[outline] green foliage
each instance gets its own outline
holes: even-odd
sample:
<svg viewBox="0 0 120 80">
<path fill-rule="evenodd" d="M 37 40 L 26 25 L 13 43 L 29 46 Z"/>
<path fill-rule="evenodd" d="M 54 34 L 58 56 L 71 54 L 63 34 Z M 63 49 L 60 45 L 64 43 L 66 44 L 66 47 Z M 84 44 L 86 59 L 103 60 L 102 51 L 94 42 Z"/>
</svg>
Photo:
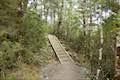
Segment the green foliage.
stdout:
<svg viewBox="0 0 120 80">
<path fill-rule="evenodd" d="M 16 80 L 16 77 L 12 76 L 8 77 L 4 80 Z"/>
<path fill-rule="evenodd" d="M 41 65 L 41 63 L 46 63 L 49 58 L 50 58 L 48 52 L 46 45 L 46 36 L 47 30 L 50 31 L 54 31 L 55 34 L 61 39 L 66 41 L 68 45 L 78 53 L 77 55 L 80 56 L 80 54 L 84 54 L 87 61 L 87 59 L 88 59 L 91 65 L 91 71 L 96 74 L 96 71 L 100 65 L 98 63 L 102 64 L 101 65 L 102 75 L 106 74 L 107 73 L 105 80 L 108 78 L 111 80 L 114 76 L 114 65 L 115 59 L 114 54 L 115 56 L 114 46 L 117 42 L 114 40 L 116 36 L 116 32 L 120 30 L 120 13 L 119 15 L 120 5 L 114 0 L 98 0 L 84 1 L 86 0 L 81 1 L 77 0 L 75 3 L 74 0 L 66 0 L 67 5 L 65 10 L 65 8 L 63 0 L 54 0 L 50 1 L 44 0 L 41 1 L 41 5 L 44 6 L 44 9 L 42 7 L 41 12 L 40 15 L 36 14 L 35 10 L 31 11 L 30 10 L 26 11 L 27 7 L 27 1 L 29 0 L 1 0 L 0 3 L 0 75 L 3 76 L 8 68 L 9 69 L 17 68 L 20 61 L 29 64 L 37 64 Z M 115 13 L 108 18 L 108 19 L 104 20 L 104 24 L 102 24 L 104 37 L 104 43 L 105 44 L 101 45 L 100 40 L 100 32 L 99 28 L 91 30 L 85 31 L 84 28 L 88 26 L 92 28 L 96 26 L 95 23 L 93 23 L 91 18 L 93 18 L 92 15 L 96 14 L 96 6 L 98 6 L 98 4 L 103 6 L 104 10 L 104 7 L 108 7 Z M 54 27 L 48 28 L 49 25 L 38 16 L 44 15 L 43 14 L 43 12 L 47 22 L 47 18 L 48 14 L 52 19 L 53 17 Z M 103 58 L 101 62 L 99 62 L 99 48 L 102 47 L 103 49 Z M 78 1 L 77 7 L 75 8 L 73 7 L 77 2 Z M 24 5 L 20 6 L 20 2 L 24 2 Z M 14 77 L 12 77 L 7 80 L 14 80 Z M 18 8 L 22 8 L 22 11 L 19 11 Z M 35 3 L 35 8 L 32 9 L 35 9 L 37 5 Z M 25 16 L 24 12 L 26 12 Z M 90 25 L 88 24 L 86 23 L 90 23 Z"/>
<path fill-rule="evenodd" d="M 39 16 L 36 16 L 38 15 L 32 12 L 30 12 L 27 17 L 25 21 L 26 25 L 25 23 L 26 27 L 25 38 L 25 40 L 24 44 L 28 46 L 27 47 L 31 50 L 35 52 L 35 51 L 39 51 L 40 49 L 41 48 L 46 45 L 45 42 L 46 44 L 45 32 L 46 32 L 45 28 L 46 30 L 46 24 L 45 26 L 44 22 L 39 19 Z"/>
<path fill-rule="evenodd" d="M 15 43 L 8 41 L 9 42 L 5 41 L 1 44 L 1 50 L 0 48 L 1 54 L 0 56 L 1 60 L 0 58 L 1 61 L 0 66 L 1 64 L 1 69 L 0 67 L 1 71 L 3 69 L 10 68 L 10 70 L 13 66 L 13 69 L 16 65 L 15 66 L 17 59 L 17 58 L 19 54 L 19 53 L 22 49 L 21 45 L 18 43 L 17 42 Z M 3 63 L 2 64 L 2 62 L 3 62 Z"/>
<path fill-rule="evenodd" d="M 6 0 L 8 1 L 1 0 L 0 3 L 0 27 L 15 27 L 17 18 L 16 14 L 17 10 L 17 0 Z"/>
<path fill-rule="evenodd" d="M 19 5 L 17 0 L 9 0 L 5 1 L 3 0 L 1 1 L 0 2 L 0 22 L 0 80 L 1 78 L 1 77 L 5 77 L 5 75 L 8 69 L 10 70 L 13 69 L 18 68 L 20 63 L 22 62 L 29 64 L 39 64 L 39 65 L 44 62 L 46 62 L 41 58 L 45 57 L 46 52 L 43 51 L 43 47 L 46 47 L 46 30 L 47 32 L 46 24 L 44 24 L 44 21 L 40 19 L 38 15 L 34 12 L 28 11 L 28 12 L 24 18 L 21 16 L 18 17 L 17 8 Z M 24 4 L 25 3 L 26 3 L 24 7 L 25 8 L 27 0 L 22 0 Z M 14 80 L 14 78 L 11 78 L 7 80 Z M 40 58 L 35 58 L 38 57 Z"/>
<path fill-rule="evenodd" d="M 108 1 L 107 5 L 113 10 L 113 12 L 117 13 L 120 9 L 120 5 L 118 1 L 112 0 L 114 1 L 108 0 L 107 3 Z"/>
</svg>

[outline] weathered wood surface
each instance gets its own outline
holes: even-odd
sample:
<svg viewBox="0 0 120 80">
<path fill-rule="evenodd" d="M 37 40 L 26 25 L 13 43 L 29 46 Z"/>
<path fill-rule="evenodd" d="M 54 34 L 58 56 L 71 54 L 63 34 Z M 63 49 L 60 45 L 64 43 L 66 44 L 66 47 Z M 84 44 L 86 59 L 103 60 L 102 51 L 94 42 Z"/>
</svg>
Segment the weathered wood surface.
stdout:
<svg viewBox="0 0 120 80">
<path fill-rule="evenodd" d="M 48 38 L 57 56 L 61 64 L 65 64 L 68 63 L 66 64 L 73 63 L 75 62 L 73 60 L 63 47 L 62 45 L 56 36 L 52 35 L 48 35 Z"/>
</svg>

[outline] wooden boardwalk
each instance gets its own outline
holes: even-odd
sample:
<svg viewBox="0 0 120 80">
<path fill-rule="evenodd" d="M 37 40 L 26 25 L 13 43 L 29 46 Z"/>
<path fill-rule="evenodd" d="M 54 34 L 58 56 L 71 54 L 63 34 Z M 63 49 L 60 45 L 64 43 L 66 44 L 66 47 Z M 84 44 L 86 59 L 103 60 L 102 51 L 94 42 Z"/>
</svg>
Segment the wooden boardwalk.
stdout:
<svg viewBox="0 0 120 80">
<path fill-rule="evenodd" d="M 75 65 L 73 60 L 63 47 L 62 45 L 56 36 L 52 35 L 48 35 L 48 38 L 55 52 L 55 53 L 57 56 L 59 60 L 59 61 L 61 64 L 52 65 L 50 68 L 50 66 L 44 69 L 45 74 L 44 76 L 45 80 L 88 80 L 87 78 L 87 74 L 85 73 L 87 73 L 85 68 Z"/>
<path fill-rule="evenodd" d="M 52 35 L 48 35 L 48 38 L 57 56 L 61 64 L 67 64 L 74 63 L 74 61 L 73 60 L 63 47 L 62 45 L 56 36 Z"/>
</svg>

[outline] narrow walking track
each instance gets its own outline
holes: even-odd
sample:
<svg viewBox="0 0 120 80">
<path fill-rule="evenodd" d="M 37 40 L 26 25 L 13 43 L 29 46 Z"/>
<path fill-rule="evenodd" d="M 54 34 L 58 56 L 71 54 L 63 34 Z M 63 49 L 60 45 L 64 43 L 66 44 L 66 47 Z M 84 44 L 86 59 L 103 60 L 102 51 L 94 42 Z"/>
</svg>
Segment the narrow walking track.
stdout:
<svg viewBox="0 0 120 80">
<path fill-rule="evenodd" d="M 61 64 L 55 65 L 51 68 L 48 69 L 48 71 L 46 71 L 47 73 L 46 79 L 44 80 L 87 80 L 86 77 L 85 69 L 74 64 L 74 62 L 67 52 L 65 50 L 56 36 L 52 35 L 48 35 L 48 38 L 57 56 Z"/>
<path fill-rule="evenodd" d="M 70 63 L 74 63 L 74 61 L 72 59 L 63 47 L 57 37 L 53 35 L 48 35 L 49 40 L 58 58 L 61 64 L 65 64 L 68 63 L 66 64 Z"/>
</svg>

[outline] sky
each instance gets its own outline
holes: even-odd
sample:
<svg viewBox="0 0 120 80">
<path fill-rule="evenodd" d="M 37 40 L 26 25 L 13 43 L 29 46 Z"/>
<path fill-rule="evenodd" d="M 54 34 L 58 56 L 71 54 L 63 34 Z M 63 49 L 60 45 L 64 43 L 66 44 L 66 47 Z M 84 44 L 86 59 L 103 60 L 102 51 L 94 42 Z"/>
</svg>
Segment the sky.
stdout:
<svg viewBox="0 0 120 80">
<path fill-rule="evenodd" d="M 110 9 L 105 9 L 102 13 L 102 18 L 104 19 L 109 17 L 112 12 Z M 101 17 L 101 15 L 97 14 L 96 13 L 94 17 L 93 15 L 93 19 L 94 23 L 99 24 L 102 22 Z M 72 4 L 76 4 L 72 7 L 74 7 L 73 11 L 75 12 L 75 11 L 78 7 L 78 6 L 76 1 L 78 0 L 74 0 L 74 3 Z M 47 18 L 49 23 L 51 23 L 51 21 L 52 23 L 51 18 L 49 14 Z M 30 6 L 33 1 L 34 0 L 29 0 L 28 6 Z M 39 9 L 42 7 L 38 6 L 37 5 L 38 12 L 39 14 Z M 64 9 L 67 7 L 69 7 L 69 5 L 65 5 Z M 46 16 L 42 16 L 43 20 L 45 17 Z M 65 1 L 65 3 L 66 3 L 66 2 Z"/>
</svg>

